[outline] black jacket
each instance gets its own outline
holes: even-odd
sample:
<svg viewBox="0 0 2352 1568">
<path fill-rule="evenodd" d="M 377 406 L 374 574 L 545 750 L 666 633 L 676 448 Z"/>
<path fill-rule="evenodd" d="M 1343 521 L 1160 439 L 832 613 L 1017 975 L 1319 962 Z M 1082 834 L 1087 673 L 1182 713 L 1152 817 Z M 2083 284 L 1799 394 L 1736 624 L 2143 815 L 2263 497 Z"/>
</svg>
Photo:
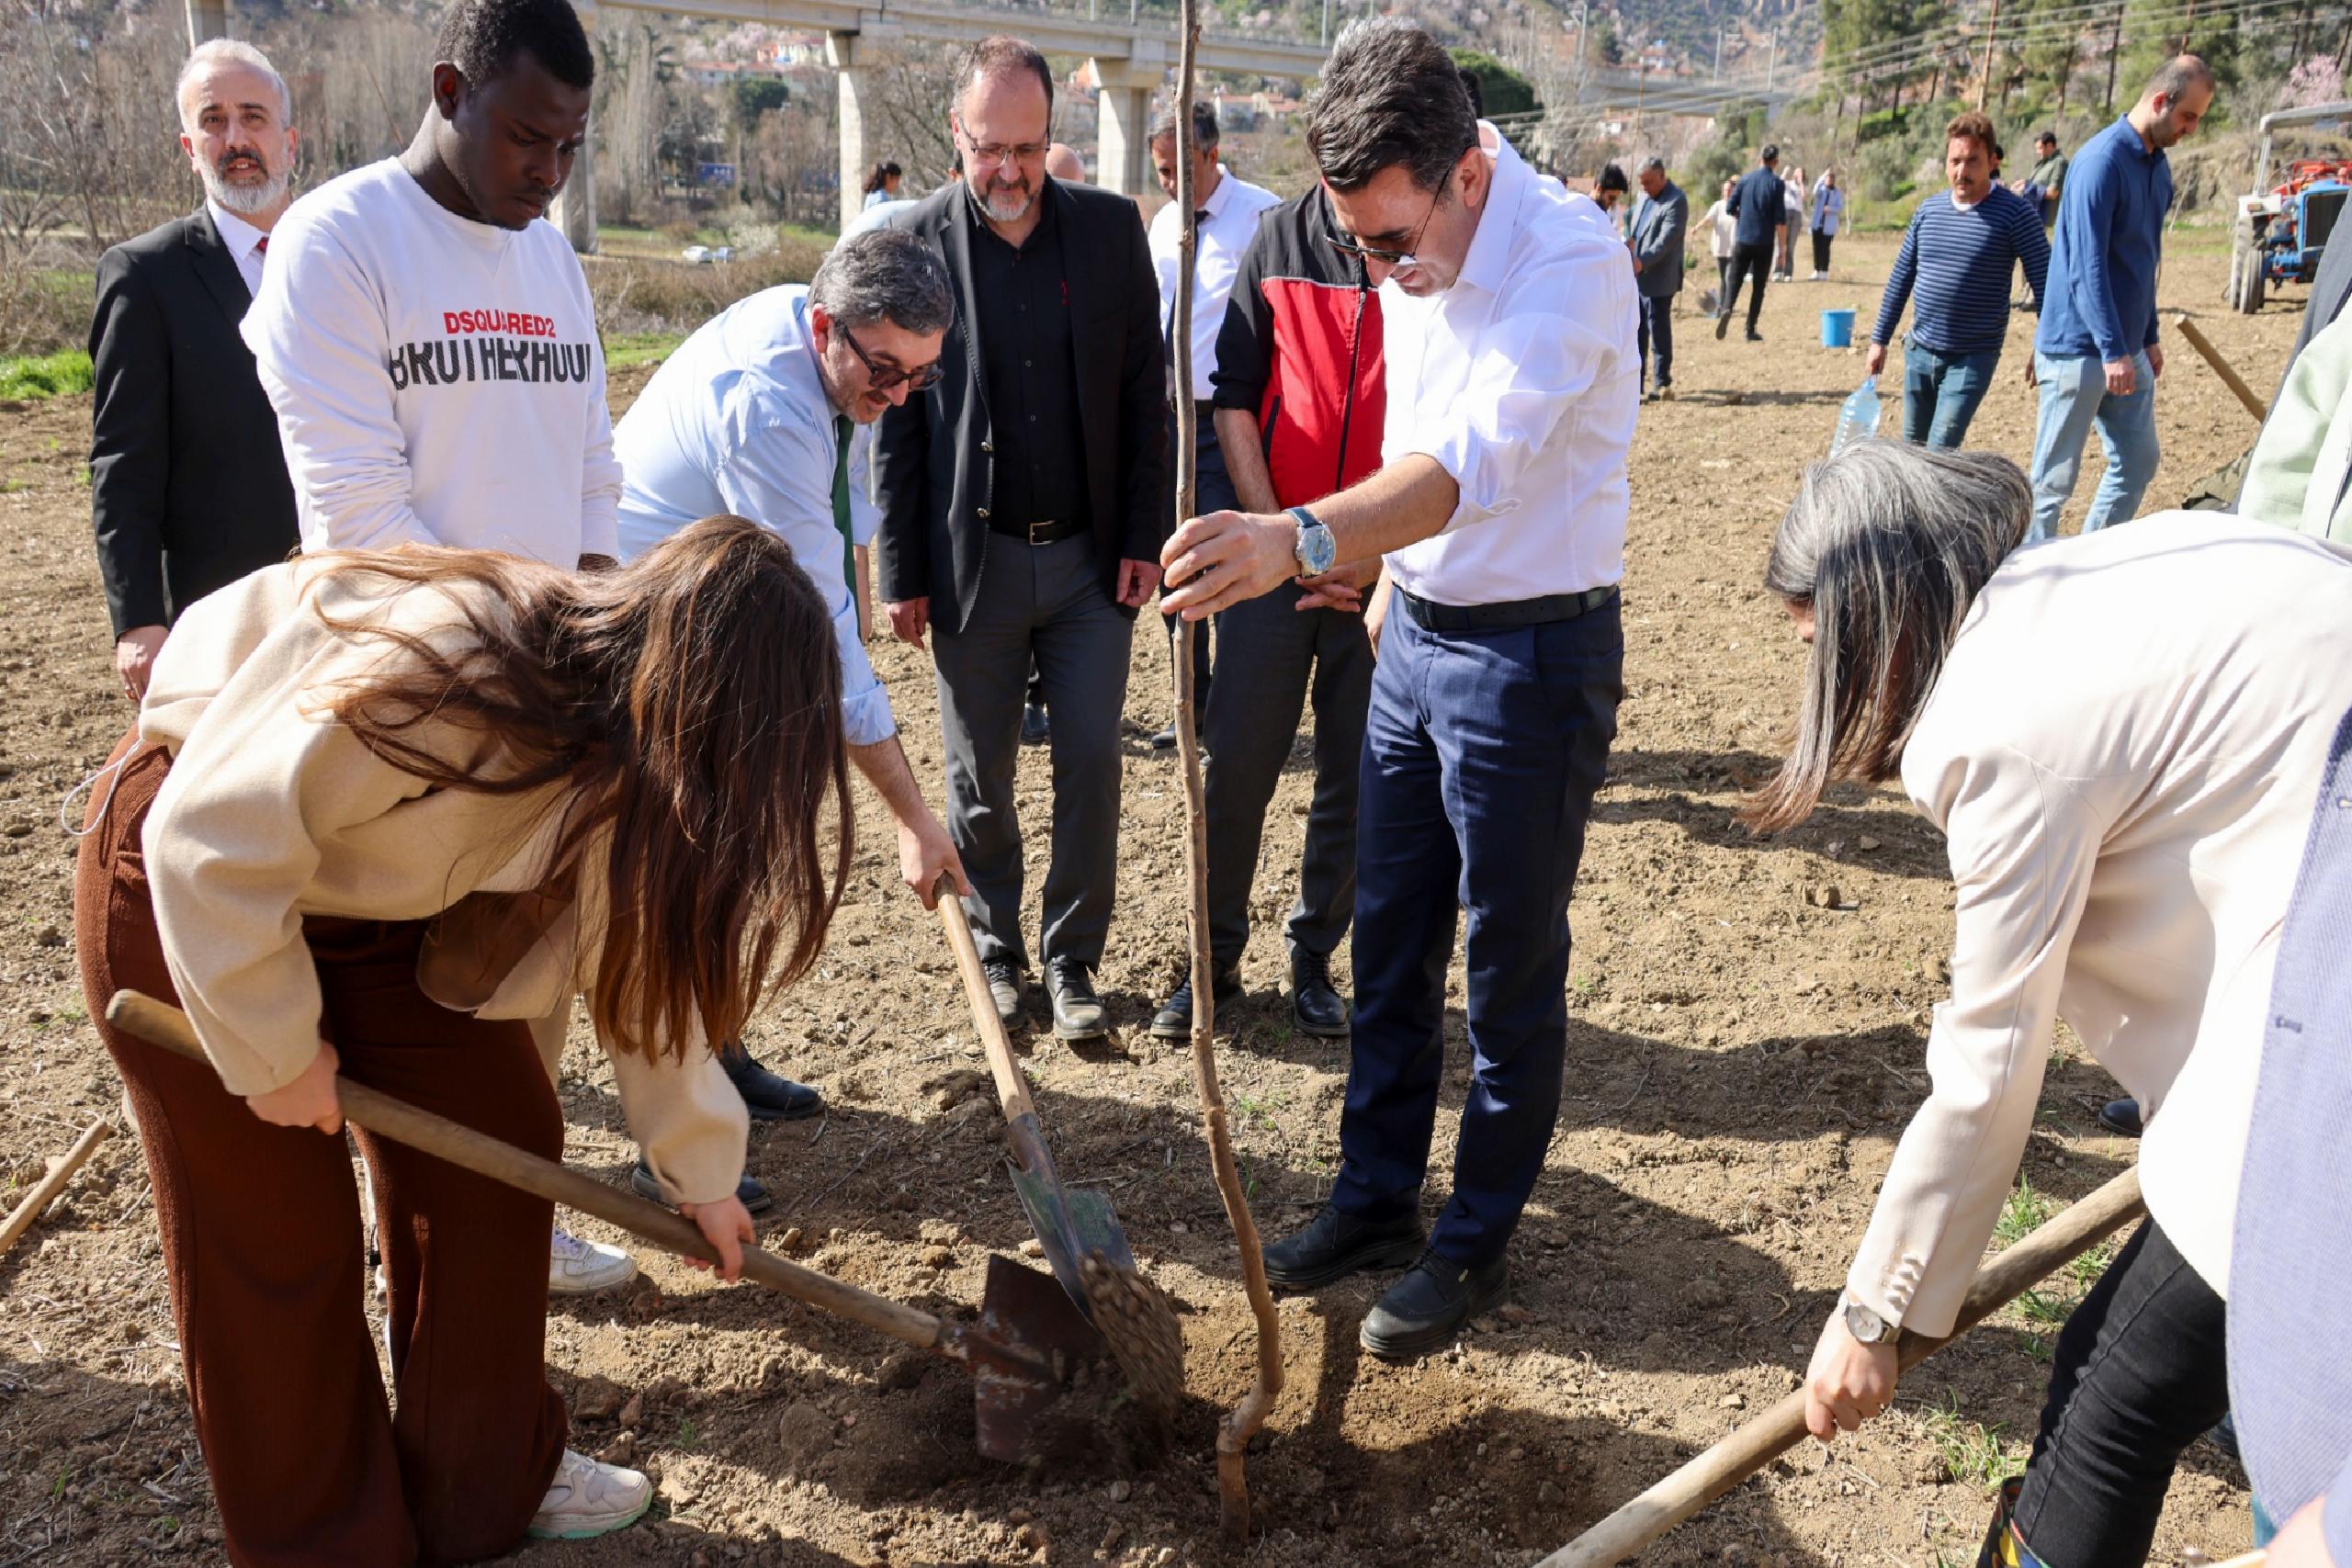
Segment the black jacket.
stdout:
<svg viewBox="0 0 2352 1568">
<path fill-rule="evenodd" d="M 1157 283 L 1143 223 L 1132 199 L 1093 187 L 1045 179 L 1039 199 L 1054 202 L 1064 259 L 1076 377 L 1079 425 L 1097 559 L 1107 589 L 1114 591 L 1120 559 L 1157 560 L 1167 532 L 1166 388 Z M 944 339 L 941 382 L 885 414 L 876 434 L 877 500 L 881 515 L 876 552 L 876 591 L 887 603 L 928 597 L 932 624 L 951 634 L 960 629 L 974 602 L 986 553 L 993 546 L 987 513 L 993 490 L 992 427 L 974 327 L 978 319 L 965 185 L 956 180 L 892 220 L 891 226 L 919 233 L 942 254 L 957 289 L 956 320 Z"/>
<path fill-rule="evenodd" d="M 95 375 L 91 482 L 96 551 L 115 632 L 171 622 L 195 600 L 288 554 L 299 542 L 297 513 L 275 416 L 238 327 L 251 297 L 205 209 L 107 251 L 99 263 L 90 345 Z"/>
</svg>

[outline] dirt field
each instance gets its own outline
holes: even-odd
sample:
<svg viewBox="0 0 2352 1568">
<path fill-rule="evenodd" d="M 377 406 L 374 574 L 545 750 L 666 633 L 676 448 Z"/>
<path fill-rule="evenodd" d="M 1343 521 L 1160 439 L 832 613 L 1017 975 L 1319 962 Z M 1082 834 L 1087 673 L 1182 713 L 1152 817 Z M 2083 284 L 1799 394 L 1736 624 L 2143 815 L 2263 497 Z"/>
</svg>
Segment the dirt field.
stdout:
<svg viewBox="0 0 2352 1568">
<path fill-rule="evenodd" d="M 1247 1557 L 1267 1564 L 1528 1563 L 1792 1385 L 1860 1232 L 1894 1138 L 1924 1091 L 1923 1040 L 1951 931 L 1942 848 L 1895 794 L 1845 791 L 1806 829 L 1760 844 L 1732 826 L 1736 775 L 1762 765 L 1792 708 L 1797 645 L 1758 584 L 1763 547 L 1801 464 L 1823 450 L 1860 357 L 1818 347 L 1817 311 L 1857 305 L 1865 334 L 1894 242 L 1843 240 L 1833 283 L 1773 288 L 1760 345 L 1715 342 L 1685 293 L 1676 401 L 1643 411 L 1626 586 L 1628 700 L 1577 892 L 1568 1099 L 1516 1253 L 1512 1307 L 1419 1366 L 1378 1365 L 1355 1347 L 1372 1280 L 1283 1302 L 1290 1382 L 1249 1470 L 1261 1534 Z M 1172 757 L 1148 748 L 1169 706 L 1163 639 L 1138 634 L 1130 687 L 1122 900 L 1102 978 L 1120 1028 L 1113 1048 L 1082 1058 L 1040 1037 L 1029 1064 L 1061 1169 L 1108 1190 L 1148 1268 L 1184 1309 L 1193 1401 L 1165 1461 L 1027 1474 L 977 1457 L 966 1380 L 753 1288 L 723 1289 L 656 1258 L 633 1292 L 552 1312 L 548 1362 L 575 1406 L 574 1447 L 607 1450 L 628 1399 L 635 1461 L 660 1472 L 662 1499 L 643 1527 L 596 1543 L 529 1549 L 540 1564 L 1216 1563 L 1213 1422 L 1249 1383 L 1250 1323 L 1199 1133 L 1188 1055 L 1143 1033 L 1185 953 L 1181 788 Z M 766 1238 L 841 1278 L 943 1312 L 976 1308 L 986 1258 L 1028 1235 L 1001 1169 L 992 1100 L 969 1099 L 978 1050 L 939 929 L 895 885 L 888 833 L 864 796 L 860 865 L 820 974 L 759 1020 L 753 1049 L 828 1093 L 826 1121 L 753 1132 L 752 1168 L 780 1196 Z M 8 1201 L 87 1120 L 121 1114 L 75 980 L 62 795 L 104 757 L 123 725 L 86 526 L 87 399 L 0 411 L 0 1198 Z M 0 1267 L 0 1565 L 224 1560 L 184 1403 L 146 1184 L 133 1137 L 107 1143 L 48 1219 Z M 1656 1549 L 1655 1562 L 1971 1563 L 1994 1474 L 2023 1456 L 2064 1290 L 2007 1314 L 1905 1381 L 1893 1414 L 1830 1453 L 1810 1444 Z M 1288 1030 L 1278 919 L 1294 894 L 1309 779 L 1303 746 L 1272 812 L 1243 1009 L 1222 1064 L 1260 1224 L 1278 1234 L 1306 1218 L 1332 1176 L 1345 1052 Z M 2034 1192 L 2070 1201 L 2132 1157 L 2091 1119 L 2109 1080 L 2062 1046 L 2024 1168 Z M 2154 501 L 2171 501 L 2249 443 L 2254 424 L 2170 332 Z M 2248 320 L 2222 312 L 2219 252 L 2183 234 L 2165 287 L 2267 395 L 2299 323 L 2299 299 Z M 2200 1443 L 2174 1487 L 2156 1561 L 2243 1550 L 2250 1529 L 2241 1472 Z M 601 1062 L 575 1039 L 563 1091 L 575 1163 L 618 1181 L 633 1154 Z M 921 778 L 940 796 L 934 698 L 925 658 L 894 644 L 878 656 Z M 2020 315 L 1975 442 L 2028 456 L 2030 317 Z M 1022 764 L 1036 886 L 1048 771 L 1034 750 Z M 1441 1118 L 1436 1186 L 1451 1163 L 1451 1115 Z"/>
</svg>

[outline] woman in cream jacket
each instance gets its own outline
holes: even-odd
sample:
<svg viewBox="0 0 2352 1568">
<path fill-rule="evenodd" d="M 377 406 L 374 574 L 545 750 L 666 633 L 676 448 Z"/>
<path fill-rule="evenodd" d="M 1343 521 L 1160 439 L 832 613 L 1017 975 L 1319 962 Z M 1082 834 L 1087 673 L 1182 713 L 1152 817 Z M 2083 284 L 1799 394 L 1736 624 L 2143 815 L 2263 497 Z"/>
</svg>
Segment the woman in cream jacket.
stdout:
<svg viewBox="0 0 2352 1568">
<path fill-rule="evenodd" d="M 1873 1214 L 1807 1374 L 1808 1425 L 1824 1440 L 1883 1412 L 1894 1389 L 1896 1332 L 1949 1332 L 2022 1159 L 2057 1017 L 2147 1110 L 2141 1172 L 2150 1216 L 2065 1325 L 2029 1470 L 1996 1521 L 1986 1561 L 2088 1568 L 2143 1562 L 2177 1456 L 2228 1409 L 2222 1324 L 2235 1198 L 2278 938 L 2352 662 L 2352 558 L 2315 540 L 2207 513 L 2156 514 L 2126 527 L 2018 550 L 2030 516 L 2030 487 L 2006 458 L 1868 442 L 1808 469 L 1773 543 L 1765 578 L 1812 643 L 1792 753 L 1747 812 L 1761 829 L 1802 821 L 1832 779 L 1900 779 L 1916 806 L 1946 834 L 1957 898 L 1951 998 L 1938 1008 L 1926 1054 L 1933 1088 L 1895 1149 Z"/>
<path fill-rule="evenodd" d="M 735 1270 L 752 1227 L 734 1194 L 743 1163 L 745 1112 L 705 1042 L 733 1037 L 768 981 L 796 979 L 818 954 L 850 852 L 837 661 L 826 607 L 778 538 L 739 518 L 701 522 L 618 572 L 580 576 L 505 556 L 446 549 L 311 557 L 259 572 L 191 607 L 159 656 L 139 719 L 95 791 L 76 876 L 76 939 L 93 1018 L 121 986 L 176 999 L 193 1021 L 209 1065 L 191 1063 L 101 1026 L 142 1129 L 194 1415 L 233 1562 L 243 1564 L 443 1562 L 502 1555 L 526 1534 L 584 1537 L 630 1522 L 650 1498 L 645 1478 L 565 1450 L 566 1411 L 542 1371 L 546 1281 L 537 1259 L 551 1205 L 361 1132 L 389 1280 L 390 1411 L 363 1310 L 360 1215 L 336 1105 L 340 1072 L 547 1157 L 560 1157 L 563 1122 L 534 1038 L 583 993 L 632 1128 L 665 1190 Z"/>
</svg>

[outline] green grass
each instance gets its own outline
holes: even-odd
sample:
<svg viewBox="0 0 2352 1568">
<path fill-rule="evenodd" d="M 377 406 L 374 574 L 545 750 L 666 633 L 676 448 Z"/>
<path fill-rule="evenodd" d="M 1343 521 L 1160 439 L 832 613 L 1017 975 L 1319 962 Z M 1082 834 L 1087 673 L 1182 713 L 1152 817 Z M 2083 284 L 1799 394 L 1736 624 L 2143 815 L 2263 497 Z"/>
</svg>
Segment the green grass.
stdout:
<svg viewBox="0 0 2352 1568">
<path fill-rule="evenodd" d="M 85 351 L 67 350 L 43 356 L 0 358 L 0 399 L 28 400 L 88 391 L 93 384 L 92 362 Z"/>
<path fill-rule="evenodd" d="M 2016 1300 L 2015 1310 L 2030 1324 L 2051 1330 L 2062 1325 L 2111 1262 L 2118 1249 L 2114 1241 L 2105 1241 L 2075 1257 L 2051 1276 L 2047 1285 L 2025 1292 Z M 2023 1176 L 2005 1201 L 1993 1235 L 2002 1249 L 2013 1246 L 2048 1221 L 2059 1206 L 2047 1195 L 2038 1191 Z"/>
<path fill-rule="evenodd" d="M 1951 1396 L 1947 1394 L 1941 1406 L 1925 1416 L 1928 1435 L 1935 1444 L 1947 1474 L 1956 1482 L 1971 1483 L 1990 1491 L 2023 1469 L 2025 1458 L 2024 1447 L 2005 1440 L 2002 1427 L 1962 1419 Z"/>
<path fill-rule="evenodd" d="M 684 341 L 684 334 L 664 333 L 617 333 L 606 339 L 605 345 L 605 358 L 608 370 L 662 362 Z"/>
</svg>

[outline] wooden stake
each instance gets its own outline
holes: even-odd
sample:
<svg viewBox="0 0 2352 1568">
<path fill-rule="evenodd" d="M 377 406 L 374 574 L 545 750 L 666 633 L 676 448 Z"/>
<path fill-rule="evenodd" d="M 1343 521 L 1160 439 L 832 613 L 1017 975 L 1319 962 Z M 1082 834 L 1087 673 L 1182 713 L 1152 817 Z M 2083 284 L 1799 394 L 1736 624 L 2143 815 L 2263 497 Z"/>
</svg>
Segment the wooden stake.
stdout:
<svg viewBox="0 0 2352 1568">
<path fill-rule="evenodd" d="M 1261 1240 L 1238 1172 L 1216 1060 L 1214 996 L 1207 907 L 1207 830 L 1201 757 L 1194 712 L 1193 648 L 1204 624 L 1181 620 L 1175 655 L 1176 724 L 1185 796 L 1193 1008 L 1191 1045 L 1214 1178 L 1238 1247 L 1244 1285 L 1257 1330 L 1257 1371 L 1251 1388 L 1221 1423 L 1216 1447 L 1222 1529 L 1230 1542 L 1246 1542 L 1250 1524 L 1245 1454 L 1248 1442 L 1268 1417 L 1283 1382 L 1279 1319 L 1265 1275 Z M 1170 337 L 1176 433 L 1176 517 L 1191 518 L 1196 506 L 1196 409 L 1192 394 L 1192 310 L 1196 244 L 1192 173 L 1193 74 L 1200 29 L 1199 0 L 1182 0 L 1182 35 L 1175 118 L 1180 246 L 1178 280 Z"/>
<path fill-rule="evenodd" d="M 1535 1568 L 1599 1568 L 1626 1561 L 1806 1438 L 1804 1390 L 1798 1389 L 1537 1563 Z M 1951 1335 L 1937 1338 L 1904 1333 L 1899 1343 L 1900 1364 L 1906 1371 L 2062 1266 L 2145 1213 L 2136 1167 L 2119 1175 L 1980 1269 L 1964 1299 Z"/>
<path fill-rule="evenodd" d="M 2191 344 L 2258 423 L 2267 421 L 2268 407 L 2189 318 L 2184 314 L 2175 313 L 2176 329 Z"/>
<path fill-rule="evenodd" d="M 28 1232 L 95 1149 L 111 1132 L 109 1124 L 103 1120 L 94 1122 L 83 1132 L 65 1155 L 48 1158 L 45 1175 L 0 1224 L 0 1255 L 4 1255 Z"/>
</svg>

